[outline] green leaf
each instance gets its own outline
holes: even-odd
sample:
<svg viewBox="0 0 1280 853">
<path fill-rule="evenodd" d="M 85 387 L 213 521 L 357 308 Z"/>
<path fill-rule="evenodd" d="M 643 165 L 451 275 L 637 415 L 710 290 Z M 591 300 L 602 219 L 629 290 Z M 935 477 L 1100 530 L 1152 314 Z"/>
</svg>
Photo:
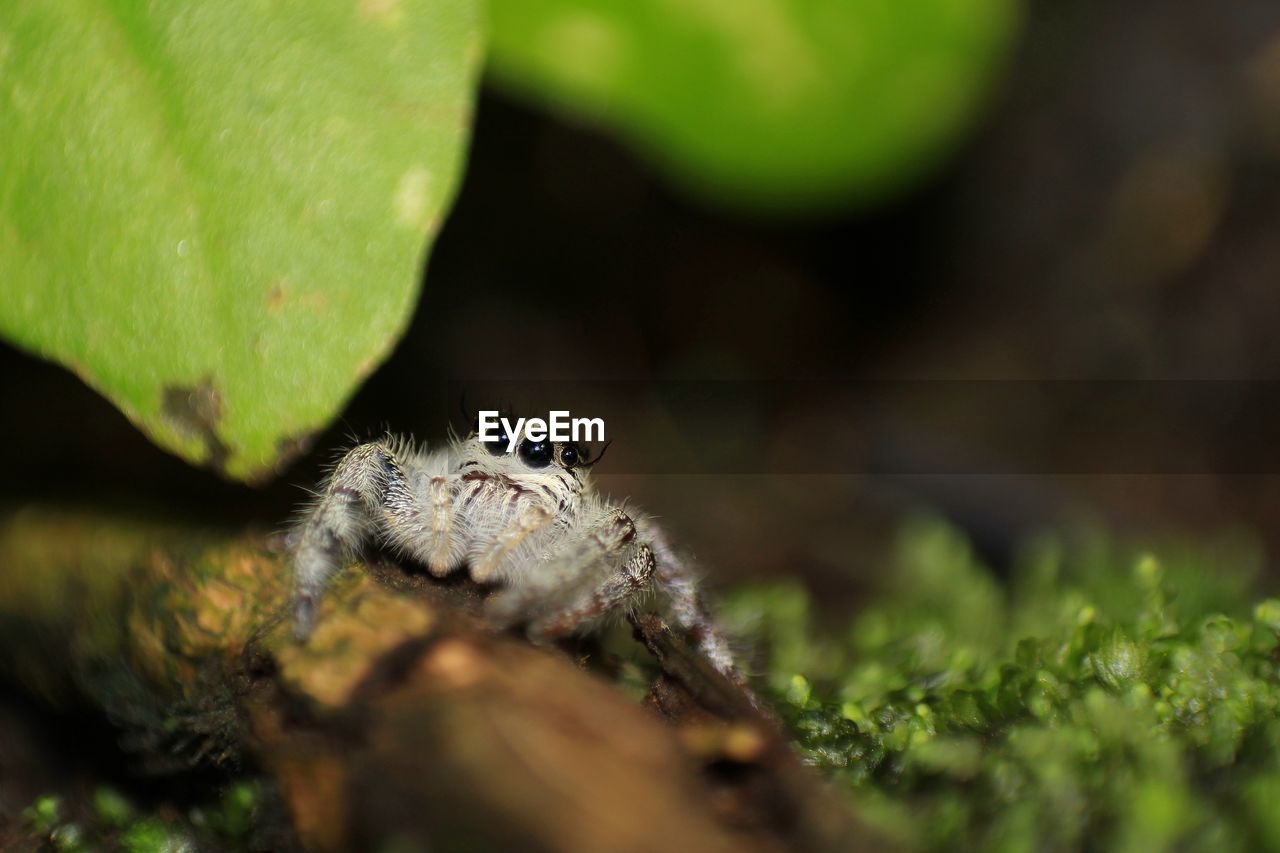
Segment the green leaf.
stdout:
<svg viewBox="0 0 1280 853">
<path fill-rule="evenodd" d="M 953 146 L 972 119 L 1016 31 L 1020 16 L 1019 0 L 491 0 L 490 69 L 496 81 L 513 92 L 614 127 L 692 189 L 732 203 L 770 209 L 796 210 L 875 199 L 917 176 Z"/>
<path fill-rule="evenodd" d="M 7 0 L 0 11 L 0 335 L 68 366 L 165 448 L 244 480 L 264 479 L 326 423 L 396 341 L 416 301 L 425 249 L 453 196 L 468 132 L 481 49 L 479 14 L 472 0 L 358 0 L 310 3 L 221 0 L 213 3 Z"/>
</svg>

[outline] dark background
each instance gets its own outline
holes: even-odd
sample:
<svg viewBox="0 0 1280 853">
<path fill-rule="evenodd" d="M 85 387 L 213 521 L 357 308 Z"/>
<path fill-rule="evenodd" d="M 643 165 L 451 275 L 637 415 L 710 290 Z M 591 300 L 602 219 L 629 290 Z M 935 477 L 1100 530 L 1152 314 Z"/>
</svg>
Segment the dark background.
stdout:
<svg viewBox="0 0 1280 853">
<path fill-rule="evenodd" d="M 468 170 L 457 203 L 433 253 L 423 299 L 405 340 L 309 453 L 264 489 L 229 484 L 158 451 L 113 408 L 61 368 L 0 347 L 0 499 L 133 507 L 232 525 L 282 526 L 335 449 L 387 427 L 438 442 L 456 412 L 455 391 L 528 386 L 531 399 L 583 379 L 645 404 L 676 386 L 712 381 L 744 397 L 734 420 L 681 424 L 667 436 L 611 419 L 613 446 L 599 469 L 601 487 L 661 515 L 718 581 L 783 575 L 804 578 L 838 609 L 852 607 L 881 573 L 883 546 L 902 514 L 928 507 L 958 521 L 999 569 L 1028 533 L 1089 515 L 1125 535 L 1200 536 L 1236 526 L 1255 531 L 1273 554 L 1280 539 L 1278 356 L 1280 285 L 1280 6 L 1272 0 L 1237 0 L 1227 7 L 1181 0 L 1034 4 L 1012 68 L 969 141 L 937 172 L 887 206 L 812 220 L 754 220 L 690 202 L 620 143 L 486 92 L 481 99 Z M 733 464 L 686 465 L 670 460 L 710 459 L 726 447 Z"/>
</svg>

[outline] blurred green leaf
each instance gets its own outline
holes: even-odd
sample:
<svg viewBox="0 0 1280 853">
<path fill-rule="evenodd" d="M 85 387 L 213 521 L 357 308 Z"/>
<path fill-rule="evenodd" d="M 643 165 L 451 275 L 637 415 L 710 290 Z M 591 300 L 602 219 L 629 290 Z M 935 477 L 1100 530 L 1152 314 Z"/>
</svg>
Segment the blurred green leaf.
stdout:
<svg viewBox="0 0 1280 853">
<path fill-rule="evenodd" d="M 425 245 L 436 232 L 457 183 L 481 53 L 479 16 L 473 0 L 359 0 L 302 4 L 226 0 L 217 3 L 43 2 L 9 0 L 0 10 L 0 331 L 24 348 L 61 362 L 110 399 L 157 442 L 176 453 L 242 479 L 264 478 L 326 422 L 394 344 L 416 300 Z"/>
<path fill-rule="evenodd" d="M 954 145 L 980 104 L 1016 30 L 1020 8 L 1016 0 L 491 0 L 491 72 L 498 83 L 514 92 L 617 128 L 684 183 L 714 197 L 753 207 L 794 210 L 876 198 L 917 176 Z"/>
</svg>

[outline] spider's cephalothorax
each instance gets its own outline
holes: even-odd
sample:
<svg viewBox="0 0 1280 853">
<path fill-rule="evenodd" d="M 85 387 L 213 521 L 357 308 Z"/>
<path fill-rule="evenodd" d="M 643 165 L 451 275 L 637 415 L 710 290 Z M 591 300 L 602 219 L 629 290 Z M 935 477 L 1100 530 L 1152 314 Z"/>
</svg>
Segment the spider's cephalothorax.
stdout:
<svg viewBox="0 0 1280 853">
<path fill-rule="evenodd" d="M 671 615 L 715 667 L 738 683 L 742 682 L 723 636 L 708 615 L 694 578 L 657 525 L 596 494 L 588 476 L 593 463 L 575 443 L 524 440 L 509 453 L 507 436 L 485 443 L 474 432 L 432 453 L 397 438 L 362 444 L 347 452 L 330 475 L 316 503 L 305 514 L 294 536 L 295 624 L 300 638 L 311 632 L 316 602 L 332 575 L 367 541 L 375 538 L 425 566 L 433 575 L 442 577 L 465 567 L 472 579 L 500 587 L 485 603 L 485 614 L 498 626 L 524 625 L 531 639 L 545 641 L 589 630 L 609 615 L 626 610 L 655 588 L 669 599 Z"/>
</svg>

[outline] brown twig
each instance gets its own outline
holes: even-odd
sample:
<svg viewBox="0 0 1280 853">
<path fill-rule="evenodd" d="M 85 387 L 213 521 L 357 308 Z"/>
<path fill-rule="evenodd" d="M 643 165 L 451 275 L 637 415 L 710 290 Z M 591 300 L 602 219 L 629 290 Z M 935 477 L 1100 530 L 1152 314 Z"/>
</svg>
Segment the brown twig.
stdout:
<svg viewBox="0 0 1280 853">
<path fill-rule="evenodd" d="M 820 795 L 821 788 L 739 691 L 702 665 L 661 622 L 641 617 L 636 630 L 663 666 L 671 698 L 679 692 L 704 715 L 701 726 L 671 726 L 554 650 L 535 648 L 517 637 L 492 634 L 446 600 L 462 593 L 376 579 L 386 567 L 348 573 L 321 605 L 317 629 L 307 644 L 297 644 L 280 615 L 287 604 L 286 567 L 278 544 L 265 537 L 218 538 L 182 530 L 137 529 L 117 520 L 27 510 L 0 526 L 0 671 L 53 704 L 87 698 L 130 733 L 145 759 L 170 750 L 175 724 L 190 737 L 190 760 L 240 756 L 263 767 L 274 779 L 302 845 L 317 851 L 377 847 L 401 841 L 447 848 L 578 850 L 710 850 L 833 849 L 853 838 L 843 805 Z M 749 784 L 724 785 L 731 764 Z"/>
</svg>

